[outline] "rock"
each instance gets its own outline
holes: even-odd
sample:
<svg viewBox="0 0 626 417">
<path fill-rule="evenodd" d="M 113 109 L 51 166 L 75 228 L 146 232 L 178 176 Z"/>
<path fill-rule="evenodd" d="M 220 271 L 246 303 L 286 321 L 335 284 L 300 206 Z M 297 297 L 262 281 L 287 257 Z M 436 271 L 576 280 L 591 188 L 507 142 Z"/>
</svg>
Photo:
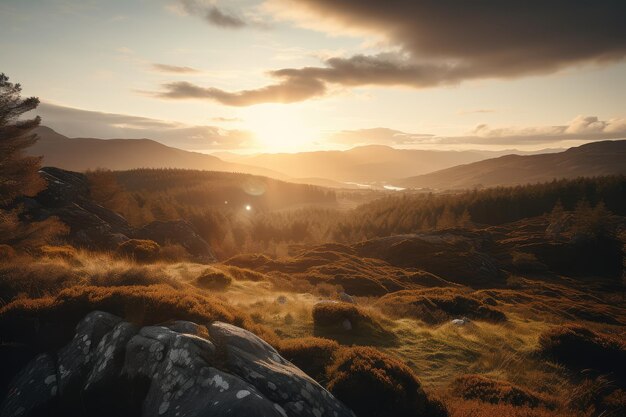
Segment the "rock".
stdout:
<svg viewBox="0 0 626 417">
<path fill-rule="evenodd" d="M 43 354 L 30 362 L 13 380 L 0 410 L 1 416 L 68 415 L 95 415 L 192 416 L 266 416 L 271 417 L 327 415 L 341 417 L 353 416 L 352 412 L 306 374 L 279 355 L 274 348 L 250 332 L 227 323 L 213 322 L 207 329 L 192 322 L 174 321 L 162 325 L 139 328 L 108 313 L 92 312 L 78 323 L 75 338 L 55 354 Z"/>
<path fill-rule="evenodd" d="M 0 409 L 0 416 L 41 416 L 49 414 L 54 414 L 57 408 L 58 388 L 58 381 L 57 370 L 53 356 L 47 354 L 43 354 L 38 356 L 25 367 L 13 380 L 9 385 L 6 396 Z"/>
<path fill-rule="evenodd" d="M 153 240 L 161 245 L 170 244 L 180 244 L 198 262 L 213 262 L 215 258 L 207 242 L 198 235 L 191 224 L 183 220 L 164 222 L 153 222 L 139 229 L 132 228 L 124 217 L 102 206 L 91 199 L 89 181 L 84 174 L 51 167 L 45 167 L 40 170 L 40 174 L 47 182 L 47 188 L 32 198 L 21 198 L 15 203 L 24 207 L 23 218 L 34 221 L 41 221 L 54 216 L 69 227 L 68 242 L 75 246 L 99 250 L 116 250 L 118 246 L 132 238 Z"/>
<path fill-rule="evenodd" d="M 340 300 L 343 302 L 351 303 L 352 304 L 356 304 L 356 302 L 353 297 L 348 294 L 344 292 L 341 292 L 339 295 Z"/>
<path fill-rule="evenodd" d="M 85 380 L 91 371 L 95 357 L 93 353 L 101 340 L 121 319 L 109 313 L 94 311 L 81 320 L 76 327 L 76 333 L 72 341 L 58 352 L 56 365 L 58 369 L 59 380 L 58 382 L 60 397 L 65 406 L 70 409 L 79 404 Z"/>
<path fill-rule="evenodd" d="M 224 323 L 216 322 L 209 327 L 209 332 L 212 338 L 226 347 L 227 357 L 226 362 L 227 366 L 260 391 L 264 396 L 281 405 L 281 415 L 286 416 L 296 415 L 318 417 L 324 415 L 350 415 L 349 410 L 338 401 L 332 395 L 299 369 L 279 355 L 277 351 L 257 336 L 243 329 Z"/>
<path fill-rule="evenodd" d="M 470 321 L 468 318 L 464 317 L 463 318 L 451 320 L 451 323 L 456 325 L 459 326 L 463 326 L 469 323 Z"/>
<path fill-rule="evenodd" d="M 342 323 L 342 328 L 347 331 L 349 331 L 353 329 L 352 324 L 349 319 L 344 319 Z"/>
</svg>

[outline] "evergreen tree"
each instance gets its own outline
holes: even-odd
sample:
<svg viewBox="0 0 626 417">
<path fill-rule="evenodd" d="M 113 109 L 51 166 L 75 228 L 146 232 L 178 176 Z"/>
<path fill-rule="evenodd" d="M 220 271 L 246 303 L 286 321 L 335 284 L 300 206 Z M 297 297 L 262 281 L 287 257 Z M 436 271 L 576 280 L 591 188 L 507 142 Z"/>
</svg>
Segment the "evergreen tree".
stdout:
<svg viewBox="0 0 626 417">
<path fill-rule="evenodd" d="M 35 143 L 37 136 L 31 131 L 40 124 L 40 118 L 20 120 L 21 115 L 36 108 L 40 102 L 37 97 L 21 98 L 21 85 L 10 83 L 8 78 L 3 72 L 0 76 L 0 206 L 7 206 L 17 197 L 21 195 L 34 195 L 44 187 L 44 183 L 38 173 L 40 167 L 41 157 L 29 157 L 24 154 L 26 148 Z"/>
</svg>

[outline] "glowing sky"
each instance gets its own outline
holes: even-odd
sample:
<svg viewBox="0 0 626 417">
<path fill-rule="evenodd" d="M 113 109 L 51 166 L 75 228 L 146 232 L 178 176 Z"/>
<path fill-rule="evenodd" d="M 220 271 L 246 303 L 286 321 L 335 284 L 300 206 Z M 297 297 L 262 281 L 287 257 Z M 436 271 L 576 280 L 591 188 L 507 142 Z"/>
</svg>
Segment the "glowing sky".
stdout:
<svg viewBox="0 0 626 417">
<path fill-rule="evenodd" d="M 68 136 L 113 137 L 149 137 L 173 146 L 194 150 L 277 151 L 342 148 L 368 143 L 390 144 L 397 147 L 527 149 L 568 146 L 590 140 L 626 138 L 626 30 L 621 20 L 626 13 L 623 0 L 522 2 L 511 0 L 456 1 L 294 0 L 108 0 L 0 0 L 0 71 L 23 85 L 25 95 L 37 95 L 43 102 L 39 110 L 47 125 Z"/>
</svg>

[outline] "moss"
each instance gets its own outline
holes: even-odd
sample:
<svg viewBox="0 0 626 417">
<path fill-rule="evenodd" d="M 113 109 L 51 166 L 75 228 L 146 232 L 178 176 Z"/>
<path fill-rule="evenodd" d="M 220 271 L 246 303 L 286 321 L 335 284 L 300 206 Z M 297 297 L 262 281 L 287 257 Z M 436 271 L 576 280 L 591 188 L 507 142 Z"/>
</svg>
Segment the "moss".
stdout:
<svg viewBox="0 0 626 417">
<path fill-rule="evenodd" d="M 475 399 L 494 404 L 502 403 L 517 406 L 527 406 L 533 408 L 541 405 L 553 408 L 552 402 L 538 394 L 504 381 L 495 380 L 478 375 L 463 375 L 455 380 L 452 384 L 452 388 L 455 394 L 469 400 Z"/>
<path fill-rule="evenodd" d="M 220 271 L 213 271 L 210 270 L 206 271 L 196 279 L 195 283 L 198 287 L 207 289 L 218 290 L 223 290 L 230 286 L 232 282 L 232 278 Z"/>
<path fill-rule="evenodd" d="M 120 244 L 117 249 L 117 253 L 122 256 L 125 256 L 140 262 L 146 262 L 155 260 L 159 257 L 160 247 L 157 243 L 151 240 L 131 239 Z"/>
<path fill-rule="evenodd" d="M 505 314 L 501 311 L 475 297 L 471 294 L 455 288 L 440 288 L 436 289 L 398 291 L 385 296 L 379 299 L 376 304 L 383 311 L 391 316 L 416 318 L 430 324 L 435 324 L 447 321 L 453 318 L 464 316 L 474 320 L 483 320 L 493 322 L 501 322 L 506 320 Z"/>
<path fill-rule="evenodd" d="M 441 405 L 434 401 L 430 400 L 422 388 L 418 379 L 411 369 L 400 361 L 372 348 L 364 347 L 342 349 L 337 353 L 334 363 L 329 367 L 327 372 L 329 377 L 328 389 L 348 406 L 360 417 L 381 417 L 394 416 L 398 417 L 429 416 L 446 416 L 447 412 Z"/>
<path fill-rule="evenodd" d="M 307 337 L 303 338 L 282 340 L 279 346 L 279 350 L 282 356 L 297 366 L 310 376 L 319 382 L 323 383 L 326 379 L 326 368 L 332 363 L 335 354 L 340 348 L 339 344 L 332 340 L 314 337 Z"/>
<path fill-rule="evenodd" d="M 540 352 L 546 357 L 573 369 L 579 370 L 588 369 L 601 373 L 607 373 L 620 380 L 622 384 L 626 383 L 626 343 L 612 336 L 603 334 L 581 326 L 572 324 L 556 328 L 542 334 L 539 340 Z"/>
</svg>

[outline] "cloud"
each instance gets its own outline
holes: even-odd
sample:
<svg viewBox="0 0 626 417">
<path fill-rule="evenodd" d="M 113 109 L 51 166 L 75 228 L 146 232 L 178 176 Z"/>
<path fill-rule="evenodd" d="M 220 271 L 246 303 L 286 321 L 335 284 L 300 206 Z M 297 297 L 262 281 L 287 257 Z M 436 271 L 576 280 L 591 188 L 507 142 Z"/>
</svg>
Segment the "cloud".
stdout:
<svg viewBox="0 0 626 417">
<path fill-rule="evenodd" d="M 425 134 L 414 134 L 386 128 L 371 128 L 373 129 L 347 130 L 334 133 L 329 138 L 331 142 L 351 145 L 374 144 L 399 145 L 400 144 L 413 144 L 418 143 L 431 138 L 435 135 Z"/>
<path fill-rule="evenodd" d="M 191 67 L 170 65 L 157 63 L 152 63 L 151 66 L 153 70 L 160 72 L 168 73 L 183 74 L 190 74 L 199 73 L 200 71 Z"/>
<path fill-rule="evenodd" d="M 127 138 L 149 138 L 174 147 L 190 150 L 229 149 L 245 148 L 253 145 L 253 137 L 250 132 L 238 130 L 228 130 L 213 126 L 201 126 L 187 125 L 182 123 L 128 115 L 108 113 L 78 109 L 42 102 L 34 112 L 42 117 L 42 124 L 70 137 Z"/>
<path fill-rule="evenodd" d="M 626 118 L 616 118 L 603 121 L 594 116 L 578 116 L 565 125 L 518 127 L 491 127 L 485 124 L 480 124 L 465 135 L 453 136 L 441 136 L 429 134 L 416 134 L 385 128 L 340 131 L 330 135 L 328 139 L 332 143 L 353 145 L 372 144 L 399 145 L 487 145 L 510 146 L 539 145 L 548 145 L 566 141 L 592 141 L 616 139 L 626 139 Z"/>
<path fill-rule="evenodd" d="M 247 26 L 247 23 L 241 18 L 235 15 L 223 11 L 213 4 L 208 4 L 204 1 L 198 0 L 179 0 L 179 3 L 184 13 L 192 15 L 201 16 L 210 24 L 221 27 L 235 29 Z"/>
<path fill-rule="evenodd" d="M 243 119 L 235 117 L 230 118 L 228 117 L 213 117 L 211 120 L 218 122 L 229 122 L 227 123 L 235 122 L 239 122 L 243 121 Z"/>
<path fill-rule="evenodd" d="M 570 140 L 595 141 L 599 140 L 620 139 L 626 138 L 626 118 L 615 118 L 603 121 L 594 116 L 578 116 L 565 125 L 529 127 L 502 127 L 494 128 L 484 124 L 478 125 L 466 136 L 435 138 L 440 144 L 466 144 L 518 145 L 551 143 Z"/>
<path fill-rule="evenodd" d="M 146 94 L 165 99 L 207 99 L 231 106 L 248 106 L 260 103 L 290 103 L 304 100 L 325 94 L 325 86 L 323 82 L 315 79 L 297 76 L 283 75 L 278 83 L 257 89 L 229 92 L 215 88 L 206 88 L 187 82 L 175 82 L 163 84 L 163 91 L 157 92 L 149 92 Z"/>
<path fill-rule="evenodd" d="M 384 40 L 389 52 L 373 55 L 358 55 L 325 59 L 320 66 L 280 69 L 270 73 L 276 77 L 289 77 L 281 83 L 242 92 L 229 92 L 196 86 L 196 92 L 203 90 L 204 94 L 162 94 L 167 98 L 205 98 L 231 105 L 250 105 L 265 102 L 277 102 L 275 91 L 290 99 L 279 102 L 301 101 L 324 94 L 330 85 L 345 87 L 372 86 L 403 86 L 413 88 L 425 88 L 458 84 L 470 80 L 493 78 L 510 78 L 551 73 L 568 67 L 592 63 L 600 64 L 622 60 L 626 55 L 626 25 L 622 24 L 626 11 L 626 3 L 622 0 L 579 1 L 561 0 L 522 2 L 515 0 L 485 0 L 480 2 L 463 0 L 434 1 L 398 0 L 387 2 L 376 0 L 266 0 L 263 8 L 277 19 L 287 20 L 334 35 L 343 33 Z M 316 87 L 305 94 L 301 89 L 303 85 Z M 180 0 L 185 4 L 198 5 L 194 0 Z M 290 93 L 292 86 L 300 92 Z"/>
<path fill-rule="evenodd" d="M 496 110 L 494 109 L 476 109 L 472 110 L 462 110 L 457 113 L 461 115 L 474 114 L 481 114 L 492 113 L 496 113 Z"/>
</svg>

